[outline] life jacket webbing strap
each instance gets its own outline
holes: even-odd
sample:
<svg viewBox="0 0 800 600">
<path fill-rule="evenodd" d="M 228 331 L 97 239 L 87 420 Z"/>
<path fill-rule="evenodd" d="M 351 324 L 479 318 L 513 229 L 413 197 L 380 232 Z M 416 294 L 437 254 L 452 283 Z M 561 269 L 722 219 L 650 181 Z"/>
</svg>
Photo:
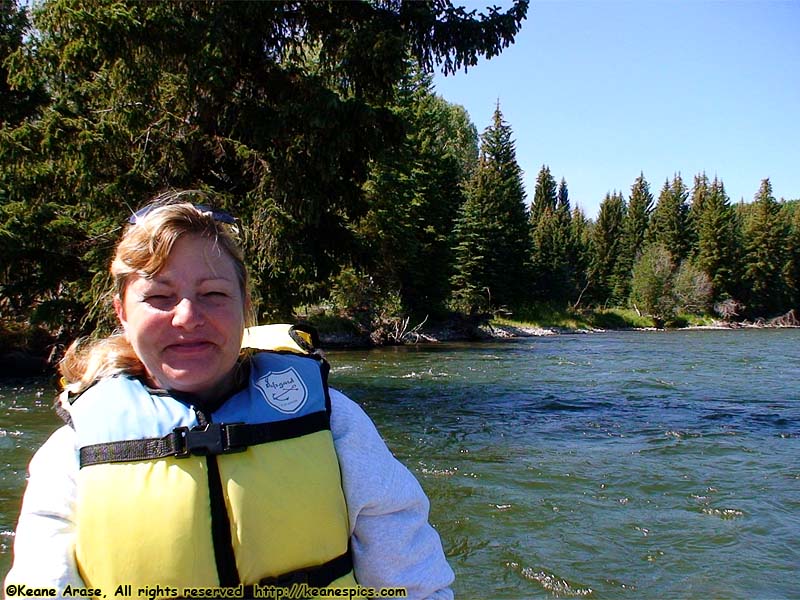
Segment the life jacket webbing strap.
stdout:
<svg viewBox="0 0 800 600">
<path fill-rule="evenodd" d="M 353 564 L 350 546 L 347 551 L 343 554 L 321 565 L 298 570 L 276 577 L 263 579 L 258 583 L 263 586 L 290 587 L 296 584 L 306 584 L 310 587 L 320 588 L 329 586 L 333 582 L 353 571 Z M 253 586 L 245 586 L 245 597 L 252 593 Z"/>
<path fill-rule="evenodd" d="M 338 579 L 345 576 L 353 571 L 352 552 L 349 546 L 347 552 L 321 565 L 298 570 L 276 577 L 262 579 L 258 585 L 286 588 L 305 583 L 310 587 L 321 588 L 326 587 Z M 243 599 L 255 599 L 254 585 L 244 585 L 243 590 Z M 226 586 L 222 582 L 220 587 L 235 587 L 231 582 Z M 262 592 L 258 597 L 264 596 Z"/>
<path fill-rule="evenodd" d="M 162 438 L 150 438 L 109 442 L 91 445 L 80 448 L 80 467 L 106 463 L 140 461 L 170 457 L 183 458 L 193 455 L 200 456 L 223 454 L 243 451 L 250 446 L 299 437 L 320 431 L 330 429 L 330 417 L 325 411 L 321 411 L 283 421 L 251 424 L 243 423 L 211 423 L 193 428 L 179 427 Z"/>
<path fill-rule="evenodd" d="M 211 516 L 211 535 L 218 578 L 221 587 L 230 587 L 237 586 L 240 582 L 233 546 L 230 521 L 226 506 L 224 493 L 216 455 L 211 455 L 206 458 L 208 469 L 207 473 Z"/>
</svg>

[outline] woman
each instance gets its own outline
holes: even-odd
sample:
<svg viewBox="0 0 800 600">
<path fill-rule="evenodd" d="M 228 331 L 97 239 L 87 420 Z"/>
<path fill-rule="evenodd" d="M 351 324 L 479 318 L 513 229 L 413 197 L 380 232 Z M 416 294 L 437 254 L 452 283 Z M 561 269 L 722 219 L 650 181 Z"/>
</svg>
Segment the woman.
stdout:
<svg viewBox="0 0 800 600">
<path fill-rule="evenodd" d="M 122 332 L 84 347 L 72 345 L 60 367 L 66 383 L 60 409 L 68 425 L 56 431 L 34 456 L 15 540 L 14 563 L 5 583 L 32 587 L 53 586 L 63 594 L 66 586 L 98 588 L 109 597 L 157 586 L 156 596 L 182 596 L 188 587 L 244 587 L 245 596 L 254 594 L 253 586 L 305 584 L 312 587 L 403 587 L 410 598 L 450 598 L 453 575 L 444 557 L 438 536 L 427 522 L 428 501 L 414 477 L 393 458 L 366 414 L 344 395 L 326 386 L 327 364 L 314 349 L 309 332 L 255 328 L 249 331 L 250 346 L 272 348 L 266 352 L 240 349 L 250 308 L 247 273 L 235 237 L 235 221 L 230 215 L 183 201 L 184 192 L 156 201 L 132 217 L 110 268 L 117 288 L 113 303 Z"/>
</svg>

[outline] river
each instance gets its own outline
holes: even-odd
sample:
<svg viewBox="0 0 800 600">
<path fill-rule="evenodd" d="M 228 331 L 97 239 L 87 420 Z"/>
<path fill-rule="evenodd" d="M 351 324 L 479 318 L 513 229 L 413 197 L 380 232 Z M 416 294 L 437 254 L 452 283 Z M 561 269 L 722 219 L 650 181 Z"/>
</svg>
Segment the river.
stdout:
<svg viewBox="0 0 800 600">
<path fill-rule="evenodd" d="M 446 553 L 456 573 L 455 595 L 467 599 L 590 598 L 800 598 L 800 330 L 629 332 L 544 337 L 478 344 L 449 344 L 331 353 L 331 383 L 360 403 L 374 419 L 391 449 L 418 477 L 432 501 L 431 520 L 441 534 Z M 53 394 L 46 381 L 0 386 L 0 447 L 4 459 L 0 482 L 0 575 L 8 568 L 25 467 L 32 452 L 58 424 L 49 407 Z"/>
</svg>

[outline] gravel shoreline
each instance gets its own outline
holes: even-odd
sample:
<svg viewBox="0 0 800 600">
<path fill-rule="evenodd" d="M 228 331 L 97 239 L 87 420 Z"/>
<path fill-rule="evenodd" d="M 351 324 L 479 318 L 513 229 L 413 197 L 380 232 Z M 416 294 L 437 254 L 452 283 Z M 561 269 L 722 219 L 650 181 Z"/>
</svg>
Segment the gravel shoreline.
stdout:
<svg viewBox="0 0 800 600">
<path fill-rule="evenodd" d="M 348 348 L 353 349 L 363 349 L 391 345 L 435 344 L 446 342 L 474 342 L 545 336 L 603 333 L 611 331 L 664 331 L 772 329 L 800 328 L 793 325 L 778 325 L 761 322 L 726 323 L 721 321 L 708 325 L 691 326 L 680 328 L 663 328 L 647 327 L 643 328 L 585 329 L 578 329 L 559 327 L 544 327 L 503 324 L 484 324 L 469 328 L 433 327 L 406 334 L 401 341 L 387 344 L 375 344 L 366 336 L 338 333 L 320 335 L 322 347 L 330 349 Z"/>
</svg>

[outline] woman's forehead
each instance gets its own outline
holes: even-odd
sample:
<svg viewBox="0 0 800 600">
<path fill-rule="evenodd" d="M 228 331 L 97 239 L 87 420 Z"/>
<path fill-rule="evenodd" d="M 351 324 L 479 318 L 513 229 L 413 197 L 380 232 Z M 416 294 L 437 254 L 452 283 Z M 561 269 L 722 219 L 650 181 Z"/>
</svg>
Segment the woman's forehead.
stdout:
<svg viewBox="0 0 800 600">
<path fill-rule="evenodd" d="M 235 260 L 213 239 L 204 236 L 194 235 L 187 235 L 180 238 L 175 242 L 162 266 L 156 272 L 146 276 L 150 281 L 164 282 L 189 278 L 199 281 L 204 281 L 217 279 L 224 280 L 238 281 L 238 273 Z"/>
</svg>

